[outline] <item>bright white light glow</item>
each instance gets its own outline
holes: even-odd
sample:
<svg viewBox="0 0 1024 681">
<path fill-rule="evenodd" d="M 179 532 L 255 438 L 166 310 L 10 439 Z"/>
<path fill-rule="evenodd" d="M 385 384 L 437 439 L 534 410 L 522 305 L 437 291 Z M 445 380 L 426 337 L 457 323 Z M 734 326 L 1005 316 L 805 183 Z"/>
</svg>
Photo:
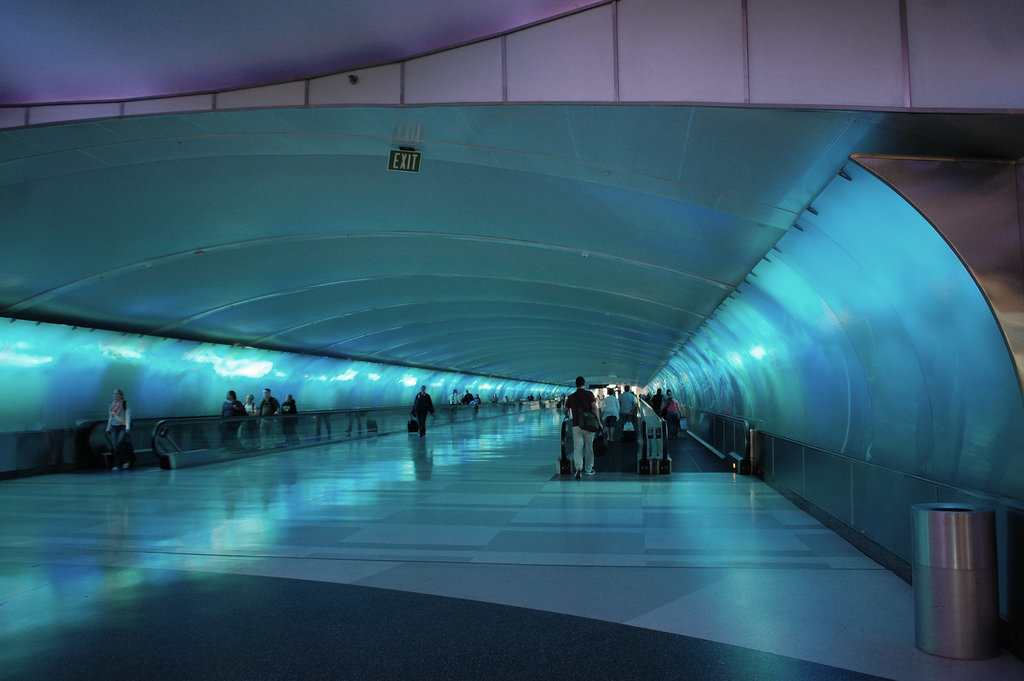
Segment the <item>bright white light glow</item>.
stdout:
<svg viewBox="0 0 1024 681">
<path fill-rule="evenodd" d="M 53 362 L 53 356 L 41 356 L 9 351 L 10 350 L 0 350 L 0 365 L 30 368 Z"/>
<path fill-rule="evenodd" d="M 143 353 L 135 348 L 124 345 L 120 343 L 112 344 L 108 344 L 100 342 L 99 346 L 102 353 L 106 356 L 114 359 L 129 360 L 138 360 L 143 358 Z"/>
<path fill-rule="evenodd" d="M 270 373 L 273 368 L 273 362 L 265 360 L 261 361 L 241 360 L 226 360 L 215 366 L 215 370 L 219 375 L 226 376 L 239 376 L 251 378 L 261 378 Z"/>
<path fill-rule="evenodd" d="M 219 376 L 232 377 L 262 378 L 270 373 L 273 369 L 273 362 L 268 360 L 253 360 L 237 358 L 232 359 L 223 357 L 211 349 L 201 347 L 185 354 L 185 359 L 198 364 L 210 364 Z"/>
</svg>

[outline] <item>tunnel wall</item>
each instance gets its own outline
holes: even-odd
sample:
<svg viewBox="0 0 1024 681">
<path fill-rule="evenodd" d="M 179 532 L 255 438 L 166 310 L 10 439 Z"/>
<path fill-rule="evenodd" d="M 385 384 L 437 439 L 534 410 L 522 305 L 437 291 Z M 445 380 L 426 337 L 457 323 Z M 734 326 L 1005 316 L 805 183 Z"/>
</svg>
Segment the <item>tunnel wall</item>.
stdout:
<svg viewBox="0 0 1024 681">
<path fill-rule="evenodd" d="M 266 386 L 280 400 L 293 393 L 300 411 L 411 405 L 420 385 L 426 385 L 436 403 L 446 403 L 455 389 L 462 395 L 468 389 L 486 402 L 493 396 L 515 400 L 560 394 L 564 387 L 449 372 L 189 341 L 3 318 L 0 322 L 0 384 L 5 387 L 7 399 L 0 413 L 0 475 L 74 467 L 79 452 L 78 431 L 98 420 L 105 420 L 113 389 L 123 389 L 135 419 L 219 415 L 226 391 L 234 389 L 242 401 L 249 392 L 259 401 Z"/>
<path fill-rule="evenodd" d="M 695 408 L 746 418 L 751 428 L 764 432 L 764 479 L 808 502 L 904 560 L 911 561 L 910 508 L 915 503 L 946 501 L 989 504 L 997 508 L 1003 613 L 1014 610 L 1022 595 L 1019 519 L 1024 511 L 1024 398 L 1007 337 L 978 281 L 940 232 L 899 193 L 866 169 L 851 161 L 745 280 L 649 386 L 673 389 Z M 1003 210 L 976 210 L 975 239 L 984 240 L 1001 233 L 1012 258 L 1021 259 L 1017 196 L 1008 195 Z M 972 201 L 967 195 L 949 203 Z"/>
</svg>

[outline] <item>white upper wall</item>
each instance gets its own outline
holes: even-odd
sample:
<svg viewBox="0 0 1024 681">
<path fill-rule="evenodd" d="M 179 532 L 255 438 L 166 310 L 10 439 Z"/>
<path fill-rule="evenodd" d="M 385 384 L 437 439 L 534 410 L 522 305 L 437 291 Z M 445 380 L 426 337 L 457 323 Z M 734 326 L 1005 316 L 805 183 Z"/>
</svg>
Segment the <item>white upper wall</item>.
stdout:
<svg viewBox="0 0 1024 681">
<path fill-rule="evenodd" d="M 1023 111 L 1024 103 L 1024 5 L 1018 0 L 855 0 L 840 3 L 812 0 L 613 0 L 607 4 L 504 35 L 404 61 L 324 77 L 216 93 L 128 101 L 0 108 L 0 128 L 68 121 L 134 115 L 245 108 L 323 106 L 565 102 L 608 103 L 664 103 L 933 111 Z"/>
</svg>

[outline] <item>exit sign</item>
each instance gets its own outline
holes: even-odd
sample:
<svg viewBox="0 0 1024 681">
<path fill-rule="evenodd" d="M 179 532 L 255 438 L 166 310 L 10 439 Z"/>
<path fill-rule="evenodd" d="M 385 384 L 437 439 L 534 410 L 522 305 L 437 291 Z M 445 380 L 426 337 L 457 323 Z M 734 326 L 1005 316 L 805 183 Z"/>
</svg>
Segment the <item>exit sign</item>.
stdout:
<svg viewBox="0 0 1024 681">
<path fill-rule="evenodd" d="M 389 155 L 388 170 L 418 173 L 420 169 L 421 156 L 421 152 L 401 150 L 391 150 Z"/>
</svg>

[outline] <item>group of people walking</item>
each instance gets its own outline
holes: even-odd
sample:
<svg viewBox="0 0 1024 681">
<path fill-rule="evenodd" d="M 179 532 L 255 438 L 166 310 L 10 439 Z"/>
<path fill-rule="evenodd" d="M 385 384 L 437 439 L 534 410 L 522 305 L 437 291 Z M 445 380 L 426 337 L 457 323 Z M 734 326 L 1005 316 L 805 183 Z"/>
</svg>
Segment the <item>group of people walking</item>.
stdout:
<svg viewBox="0 0 1024 681">
<path fill-rule="evenodd" d="M 681 429 L 682 419 L 682 407 L 670 389 L 663 396 L 661 388 L 658 388 L 655 395 L 650 397 L 649 402 L 653 410 L 668 423 L 669 437 L 678 437 Z"/>
<path fill-rule="evenodd" d="M 298 444 L 297 425 L 297 405 L 293 396 L 289 393 L 283 403 L 278 401 L 269 388 L 264 388 L 262 401 L 257 405 L 253 394 L 247 395 L 245 404 L 239 401 L 234 390 L 228 390 L 222 406 L 222 420 L 221 425 L 222 443 L 227 448 L 242 448 L 240 436 L 245 438 L 256 448 L 260 449 L 272 447 L 277 444 L 277 420 L 270 417 L 281 416 L 280 423 L 285 445 Z M 238 420 L 259 416 L 259 420 Z"/>
<path fill-rule="evenodd" d="M 576 479 L 594 474 L 593 441 L 597 431 L 604 429 L 609 442 L 622 438 L 624 433 L 637 430 L 637 397 L 628 384 L 619 392 L 612 390 L 599 405 L 595 394 L 586 388 L 586 380 L 581 376 L 576 378 L 576 391 L 564 400 L 564 414 L 572 420 L 574 448 L 574 470 Z M 254 395 L 248 394 L 244 403 L 239 400 L 234 390 L 227 391 L 221 412 L 221 437 L 224 448 L 243 448 L 242 439 L 247 440 L 246 445 L 261 449 L 277 446 L 277 423 L 280 422 L 285 445 L 297 444 L 297 404 L 290 393 L 282 403 L 278 401 L 269 388 L 264 388 L 262 402 L 256 404 Z M 130 439 L 131 417 L 127 401 L 122 390 L 115 390 L 109 407 L 106 430 L 114 456 L 114 470 L 128 469 L 132 462 L 120 454 L 122 441 Z M 671 437 L 679 432 L 681 408 L 670 390 L 665 396 L 659 388 L 649 401 L 653 409 L 669 422 Z M 435 414 L 433 402 L 424 384 L 415 396 L 410 415 L 416 419 L 419 436 L 425 437 L 427 416 Z M 583 427 L 584 414 L 592 414 L 597 427 Z"/>
<path fill-rule="evenodd" d="M 599 405 L 595 394 L 587 389 L 584 377 L 576 377 L 576 391 L 567 397 L 564 404 L 565 419 L 571 419 L 573 436 L 573 475 L 577 479 L 594 474 L 594 438 L 601 432 L 599 428 L 603 424 L 603 432 L 607 442 L 613 442 L 624 437 L 626 433 L 635 432 L 637 427 L 637 410 L 638 398 L 629 385 L 625 385 L 621 393 L 611 389 Z M 664 396 L 659 388 L 655 395 L 647 400 L 656 413 L 668 423 L 669 437 L 677 437 L 680 431 L 682 408 L 670 389 Z M 599 424 L 597 428 L 591 425 L 594 421 Z M 594 418 L 593 422 L 588 418 L 591 414 Z"/>
<path fill-rule="evenodd" d="M 636 415 L 637 397 L 632 391 L 630 385 L 625 385 L 623 390 L 620 394 L 615 390 L 611 390 L 601 404 L 601 417 L 607 429 L 607 441 L 612 442 L 623 437 L 626 432 L 636 432 Z"/>
</svg>

